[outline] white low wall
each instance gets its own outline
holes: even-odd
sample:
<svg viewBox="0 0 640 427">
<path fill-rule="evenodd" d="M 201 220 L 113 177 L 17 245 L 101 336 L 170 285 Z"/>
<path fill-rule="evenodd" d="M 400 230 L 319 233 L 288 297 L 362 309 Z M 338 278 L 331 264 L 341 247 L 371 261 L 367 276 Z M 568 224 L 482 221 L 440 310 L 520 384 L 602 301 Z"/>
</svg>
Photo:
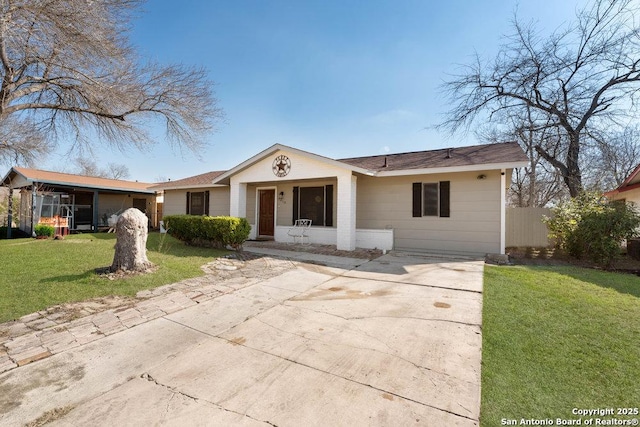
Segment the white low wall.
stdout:
<svg viewBox="0 0 640 427">
<path fill-rule="evenodd" d="M 309 242 L 313 244 L 328 245 L 336 245 L 337 239 L 337 229 L 329 227 L 312 227 L 308 230 Z M 286 233 L 291 229 L 291 226 L 276 226 L 275 231 L 275 241 L 280 242 L 293 242 L 293 238 Z"/>
<path fill-rule="evenodd" d="M 356 247 L 360 248 L 369 249 L 392 250 L 394 242 L 394 234 L 393 229 L 356 229 Z"/>
<path fill-rule="evenodd" d="M 366 249 L 393 250 L 394 234 L 392 229 L 356 229 L 356 247 Z M 310 243 L 324 245 L 336 245 L 337 241 L 337 229 L 329 227 L 310 227 L 308 234 Z M 278 242 L 293 242 L 293 238 L 287 234 L 291 227 L 289 226 L 275 226 L 274 240 Z M 256 226 L 252 224 L 249 239 L 256 239 Z"/>
</svg>

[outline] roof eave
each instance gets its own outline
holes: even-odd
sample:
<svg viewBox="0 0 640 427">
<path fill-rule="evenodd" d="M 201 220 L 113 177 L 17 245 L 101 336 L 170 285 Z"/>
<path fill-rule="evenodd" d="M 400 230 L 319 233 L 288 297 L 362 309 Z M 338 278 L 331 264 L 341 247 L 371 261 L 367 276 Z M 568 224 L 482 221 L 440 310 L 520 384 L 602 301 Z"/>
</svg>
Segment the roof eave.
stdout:
<svg viewBox="0 0 640 427">
<path fill-rule="evenodd" d="M 16 174 L 20 172 L 17 171 L 12 167 L 5 175 L 3 178 L 2 183 L 3 186 L 9 186 L 9 182 L 10 182 L 9 178 L 12 173 Z"/>
<path fill-rule="evenodd" d="M 96 185 L 98 186 L 90 185 L 84 185 L 72 182 L 61 181 L 51 180 L 39 180 L 31 178 L 26 178 L 30 183 L 34 183 L 46 185 L 61 186 L 74 188 L 78 188 L 90 190 L 115 191 L 120 192 L 132 193 L 151 194 L 151 195 L 156 193 L 156 190 L 146 189 L 137 189 L 121 187 L 111 187 Z"/>
<path fill-rule="evenodd" d="M 173 186 L 161 187 L 151 187 L 157 191 L 178 190 L 192 189 L 215 188 L 222 188 L 227 187 L 227 185 L 215 184 L 208 183 L 206 184 L 184 185 Z"/>
<path fill-rule="evenodd" d="M 421 175 L 446 173 L 469 172 L 491 170 L 512 169 L 528 166 L 528 161 L 515 161 L 517 162 L 496 163 L 492 163 L 469 165 L 460 166 L 440 167 L 413 169 L 407 169 L 391 171 L 380 171 L 375 174 L 375 176 L 380 177 L 405 176 L 412 175 Z"/>
</svg>

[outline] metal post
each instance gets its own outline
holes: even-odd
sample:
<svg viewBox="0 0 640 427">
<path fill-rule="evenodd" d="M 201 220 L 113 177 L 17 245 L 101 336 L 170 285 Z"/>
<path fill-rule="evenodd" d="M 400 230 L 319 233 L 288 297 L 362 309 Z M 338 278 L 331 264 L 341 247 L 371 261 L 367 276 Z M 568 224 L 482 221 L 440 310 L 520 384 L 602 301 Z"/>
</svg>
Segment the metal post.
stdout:
<svg viewBox="0 0 640 427">
<path fill-rule="evenodd" d="M 13 188 L 9 186 L 8 203 L 8 217 L 7 238 L 10 239 L 12 238 L 12 232 L 13 210 Z"/>
<path fill-rule="evenodd" d="M 35 181 L 32 186 L 31 209 L 31 233 L 32 237 L 36 237 L 35 232 L 35 224 L 34 223 L 36 211 L 37 205 L 36 207 L 37 189 L 37 184 Z"/>
<path fill-rule="evenodd" d="M 98 230 L 98 219 L 99 221 L 98 208 L 99 194 L 97 190 L 95 190 L 93 194 L 93 232 L 97 232 Z"/>
</svg>

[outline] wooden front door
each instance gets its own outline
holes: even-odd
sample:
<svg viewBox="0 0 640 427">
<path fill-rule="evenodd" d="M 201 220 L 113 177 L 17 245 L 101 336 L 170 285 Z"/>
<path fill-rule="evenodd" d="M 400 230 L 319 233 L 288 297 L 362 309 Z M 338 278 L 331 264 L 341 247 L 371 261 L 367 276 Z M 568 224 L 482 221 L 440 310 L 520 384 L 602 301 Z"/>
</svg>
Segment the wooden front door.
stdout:
<svg viewBox="0 0 640 427">
<path fill-rule="evenodd" d="M 259 223 L 258 232 L 259 236 L 274 236 L 274 224 L 275 202 L 275 189 L 270 189 L 268 190 L 259 190 Z"/>
</svg>

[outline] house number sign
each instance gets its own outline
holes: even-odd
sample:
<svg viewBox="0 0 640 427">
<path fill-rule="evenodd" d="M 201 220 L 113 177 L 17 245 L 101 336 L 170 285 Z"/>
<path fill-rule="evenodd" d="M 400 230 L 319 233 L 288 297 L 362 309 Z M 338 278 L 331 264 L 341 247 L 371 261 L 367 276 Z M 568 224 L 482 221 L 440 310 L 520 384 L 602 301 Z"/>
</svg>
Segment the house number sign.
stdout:
<svg viewBox="0 0 640 427">
<path fill-rule="evenodd" d="M 282 177 L 286 176 L 289 172 L 291 168 L 291 161 L 287 156 L 283 155 L 278 155 L 274 160 L 272 166 L 272 170 L 274 174 L 278 177 Z"/>
</svg>

